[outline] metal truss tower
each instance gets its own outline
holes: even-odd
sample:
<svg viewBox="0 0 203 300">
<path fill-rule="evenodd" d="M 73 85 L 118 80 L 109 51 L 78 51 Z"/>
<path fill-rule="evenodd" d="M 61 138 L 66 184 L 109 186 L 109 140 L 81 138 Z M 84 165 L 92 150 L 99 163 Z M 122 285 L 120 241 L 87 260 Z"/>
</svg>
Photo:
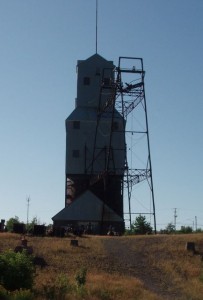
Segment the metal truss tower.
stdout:
<svg viewBox="0 0 203 300">
<path fill-rule="evenodd" d="M 126 143 L 125 149 L 113 149 L 125 152 L 125 162 L 122 181 L 122 196 L 127 197 L 128 205 L 128 211 L 123 214 L 129 216 L 129 224 L 132 225 L 132 215 L 137 214 L 149 215 L 153 216 L 154 230 L 156 234 L 156 223 L 155 206 L 151 159 L 147 111 L 144 80 L 145 74 L 143 66 L 143 59 L 132 57 L 119 57 L 118 67 L 111 69 L 103 69 L 102 82 L 100 90 L 100 100 L 103 96 L 107 97 L 105 103 L 99 104 L 97 115 L 97 120 L 96 131 L 94 139 L 94 148 L 91 166 L 91 171 L 92 177 L 91 181 L 93 185 L 99 181 L 103 182 L 104 195 L 105 193 L 106 183 L 109 175 L 116 174 L 117 170 L 115 169 L 114 158 L 114 152 L 112 149 L 112 141 L 113 135 L 116 129 L 115 127 L 116 123 L 114 118 L 115 112 L 119 112 L 122 117 Z M 109 142 L 108 149 L 104 149 L 106 157 L 106 162 L 105 167 L 102 173 L 96 176 L 94 174 L 94 166 L 97 160 L 97 154 L 99 150 L 97 146 L 98 133 L 101 119 L 108 115 L 111 119 L 111 127 L 109 137 Z M 139 212 L 132 211 L 132 198 L 134 186 L 145 182 L 147 183 L 146 187 L 149 191 L 150 197 L 150 210 Z M 136 136 L 138 140 L 144 140 L 144 142 L 139 150 L 137 150 L 137 144 L 134 146 L 131 139 Z M 134 112 L 136 113 L 137 122 L 136 126 L 129 126 L 129 118 Z M 141 158 L 133 160 L 141 155 Z"/>
<path fill-rule="evenodd" d="M 136 156 L 136 147 L 134 153 L 132 147 L 126 140 L 126 160 L 124 182 L 124 186 L 127 190 L 129 223 L 132 224 L 132 214 L 149 214 L 153 216 L 154 226 L 154 231 L 156 234 L 156 221 L 155 206 L 153 182 L 151 157 L 150 148 L 149 131 L 146 100 L 144 80 L 145 74 L 143 66 L 143 58 L 127 57 L 119 57 L 118 67 L 116 69 L 116 83 L 117 87 L 115 107 L 123 117 L 127 125 L 128 121 L 128 117 L 132 114 L 134 109 L 137 114 L 138 126 L 133 126 L 128 130 L 126 126 L 126 134 L 134 135 L 145 140 L 145 145 L 143 145 L 141 150 L 142 162 L 143 167 L 138 167 L 137 163 L 133 161 L 133 156 Z M 149 189 L 152 207 L 152 211 L 144 212 L 131 212 L 131 195 L 132 197 L 133 186 L 142 182 L 147 180 L 147 185 Z M 139 129 L 135 128 L 139 126 Z"/>
</svg>

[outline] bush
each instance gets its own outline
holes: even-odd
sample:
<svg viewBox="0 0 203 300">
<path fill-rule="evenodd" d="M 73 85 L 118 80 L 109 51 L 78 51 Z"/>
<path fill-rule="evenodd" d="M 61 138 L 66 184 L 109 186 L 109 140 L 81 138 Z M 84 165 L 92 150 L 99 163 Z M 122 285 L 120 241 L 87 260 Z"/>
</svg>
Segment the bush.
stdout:
<svg viewBox="0 0 203 300">
<path fill-rule="evenodd" d="M 61 300 L 66 299 L 66 297 L 67 293 L 71 291 L 72 288 L 70 284 L 69 283 L 67 276 L 64 274 L 60 274 L 56 279 L 56 280 L 52 282 L 48 282 L 44 285 L 43 286 L 43 292 L 42 290 L 43 299 L 54 300 Z"/>
<path fill-rule="evenodd" d="M 15 300 L 34 300 L 34 296 L 30 290 L 23 290 L 19 289 L 21 290 L 17 290 L 13 292 L 12 291 L 11 297 L 8 299 Z"/>
<path fill-rule="evenodd" d="M 4 287 L 0 285 L 0 299 L 3 300 L 10 300 L 10 298 L 8 292 Z"/>
<path fill-rule="evenodd" d="M 85 285 L 86 281 L 86 276 L 87 272 L 86 268 L 81 268 L 76 274 L 75 279 L 78 287 L 81 287 Z"/>
<path fill-rule="evenodd" d="M 35 269 L 32 260 L 32 256 L 28 256 L 24 251 L 21 253 L 16 253 L 13 251 L 9 250 L 0 254 L 0 284 L 5 288 L 8 290 L 12 291 L 20 289 L 28 289 L 32 288 L 33 284 Z"/>
<path fill-rule="evenodd" d="M 7 291 L 3 286 L 0 286 L 0 300 L 33 300 L 34 298 L 34 296 L 30 290 L 22 290 L 22 289 L 11 292 Z"/>
</svg>

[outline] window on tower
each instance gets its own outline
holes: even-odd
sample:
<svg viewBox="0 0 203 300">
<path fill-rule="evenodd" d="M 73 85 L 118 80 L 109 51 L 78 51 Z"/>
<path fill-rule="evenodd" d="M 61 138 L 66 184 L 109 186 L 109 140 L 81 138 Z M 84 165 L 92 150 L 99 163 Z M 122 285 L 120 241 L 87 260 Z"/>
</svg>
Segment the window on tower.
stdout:
<svg viewBox="0 0 203 300">
<path fill-rule="evenodd" d="M 84 77 L 83 81 L 84 85 L 90 85 L 90 77 Z"/>
<path fill-rule="evenodd" d="M 105 87 L 110 86 L 111 80 L 110 78 L 106 77 L 107 78 L 103 78 L 103 84 Z"/>
</svg>

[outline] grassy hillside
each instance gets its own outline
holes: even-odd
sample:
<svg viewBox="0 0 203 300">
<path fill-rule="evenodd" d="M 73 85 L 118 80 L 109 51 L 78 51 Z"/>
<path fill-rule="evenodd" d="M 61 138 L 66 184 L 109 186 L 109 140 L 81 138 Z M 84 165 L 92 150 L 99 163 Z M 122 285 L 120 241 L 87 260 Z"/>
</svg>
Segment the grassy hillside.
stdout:
<svg viewBox="0 0 203 300">
<path fill-rule="evenodd" d="M 43 258 L 48 265 L 44 267 L 37 266 L 34 290 L 39 294 L 34 299 L 49 299 L 42 295 L 53 291 L 57 284 L 61 284 L 61 281 L 67 277 L 70 287 L 76 286 L 76 281 L 75 277 L 76 273 L 85 268 L 87 271 L 86 283 L 83 289 L 79 290 L 71 288 L 67 292 L 65 299 L 88 299 L 117 300 L 121 299 L 132 300 L 151 300 L 170 299 L 185 300 L 189 299 L 198 300 L 203 300 L 203 264 L 202 260 L 203 248 L 203 234 L 193 234 L 189 235 L 180 235 L 166 236 L 162 235 L 152 236 L 105 237 L 95 236 L 87 236 L 78 238 L 78 247 L 71 246 L 70 242 L 73 237 L 58 238 L 52 237 L 27 237 L 28 241 L 28 246 L 32 246 L 34 251 L 34 255 Z M 0 251 L 11 249 L 20 244 L 21 236 L 14 234 L 0 233 Z M 186 242 L 195 242 L 197 253 L 188 252 L 185 248 Z"/>
</svg>

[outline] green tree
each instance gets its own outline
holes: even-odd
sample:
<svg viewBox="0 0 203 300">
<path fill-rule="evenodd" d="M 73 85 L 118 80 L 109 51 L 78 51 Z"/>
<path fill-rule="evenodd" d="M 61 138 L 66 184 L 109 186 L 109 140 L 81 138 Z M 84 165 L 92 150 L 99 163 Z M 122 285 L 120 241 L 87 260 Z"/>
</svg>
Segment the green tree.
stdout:
<svg viewBox="0 0 203 300">
<path fill-rule="evenodd" d="M 131 226 L 131 230 L 133 234 L 151 234 L 153 229 L 152 228 L 149 222 L 146 221 L 146 217 L 141 215 L 137 216 L 134 222 Z"/>
<path fill-rule="evenodd" d="M 166 227 L 165 231 L 166 231 L 167 234 L 175 233 L 176 229 L 175 230 L 175 225 L 174 225 L 171 223 L 169 223 Z"/>
<path fill-rule="evenodd" d="M 193 231 L 193 230 L 191 226 L 181 226 L 180 233 L 186 233 L 186 234 L 194 232 Z"/>
<path fill-rule="evenodd" d="M 33 217 L 33 220 L 32 218 L 31 222 L 28 223 L 26 228 L 27 230 L 27 232 L 32 232 L 34 228 L 34 225 L 38 225 L 39 223 L 38 219 L 36 218 L 38 217 Z"/>
<path fill-rule="evenodd" d="M 6 223 L 6 230 L 10 232 L 14 231 L 13 230 L 13 224 L 16 223 L 20 223 L 19 217 L 15 216 L 15 217 L 9 219 Z"/>
</svg>

